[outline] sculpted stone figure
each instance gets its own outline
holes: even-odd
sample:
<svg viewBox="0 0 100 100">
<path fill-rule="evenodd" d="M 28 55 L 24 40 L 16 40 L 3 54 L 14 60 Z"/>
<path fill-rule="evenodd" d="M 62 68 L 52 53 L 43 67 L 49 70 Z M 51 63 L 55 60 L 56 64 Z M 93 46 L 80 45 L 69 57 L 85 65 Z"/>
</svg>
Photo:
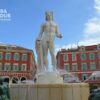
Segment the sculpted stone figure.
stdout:
<svg viewBox="0 0 100 100">
<path fill-rule="evenodd" d="M 42 54 L 43 58 L 42 56 L 43 60 L 43 66 L 47 68 L 45 69 L 48 69 L 48 49 L 50 52 L 52 63 L 53 69 L 56 69 L 56 63 L 55 50 L 55 46 L 54 41 L 55 37 L 62 38 L 62 35 L 59 33 L 58 28 L 56 24 L 53 20 L 53 12 L 48 11 L 48 12 L 45 13 L 46 17 L 46 22 L 43 24 L 42 24 L 40 32 L 36 41 L 38 41 L 39 43 L 39 40 L 42 46 L 42 49 L 40 51 L 42 50 L 42 52 L 41 52 L 43 55 Z M 38 58 L 40 58 L 39 56 Z"/>
</svg>

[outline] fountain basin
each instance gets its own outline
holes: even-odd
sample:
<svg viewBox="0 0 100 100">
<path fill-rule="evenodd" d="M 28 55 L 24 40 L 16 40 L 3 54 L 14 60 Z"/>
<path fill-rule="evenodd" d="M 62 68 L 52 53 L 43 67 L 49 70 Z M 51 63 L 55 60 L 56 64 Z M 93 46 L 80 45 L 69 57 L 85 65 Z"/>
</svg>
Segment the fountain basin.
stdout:
<svg viewBox="0 0 100 100">
<path fill-rule="evenodd" d="M 36 84 L 30 85 L 22 84 L 14 85 L 10 85 L 10 94 L 11 100 L 88 100 L 89 92 L 89 85 L 86 83 L 69 83 L 65 84 Z"/>
</svg>

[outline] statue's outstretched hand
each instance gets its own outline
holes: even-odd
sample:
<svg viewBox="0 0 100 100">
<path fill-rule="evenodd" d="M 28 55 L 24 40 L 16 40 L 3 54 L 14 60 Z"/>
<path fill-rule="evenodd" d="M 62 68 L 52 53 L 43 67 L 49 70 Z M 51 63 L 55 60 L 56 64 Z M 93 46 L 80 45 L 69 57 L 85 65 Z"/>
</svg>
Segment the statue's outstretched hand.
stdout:
<svg viewBox="0 0 100 100">
<path fill-rule="evenodd" d="M 62 34 L 57 34 L 58 39 L 59 38 L 62 38 L 63 37 Z"/>
<path fill-rule="evenodd" d="M 39 38 L 36 39 L 37 42 L 41 42 L 41 39 Z"/>
</svg>

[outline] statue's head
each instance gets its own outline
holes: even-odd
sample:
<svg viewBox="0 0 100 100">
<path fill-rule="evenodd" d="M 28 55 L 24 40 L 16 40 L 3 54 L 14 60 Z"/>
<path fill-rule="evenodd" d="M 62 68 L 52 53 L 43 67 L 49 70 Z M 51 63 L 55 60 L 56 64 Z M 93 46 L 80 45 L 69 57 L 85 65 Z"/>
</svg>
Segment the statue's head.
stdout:
<svg viewBox="0 0 100 100">
<path fill-rule="evenodd" d="M 45 13 L 46 17 L 46 21 L 50 21 L 53 20 L 53 12 L 49 11 L 46 11 Z"/>
</svg>

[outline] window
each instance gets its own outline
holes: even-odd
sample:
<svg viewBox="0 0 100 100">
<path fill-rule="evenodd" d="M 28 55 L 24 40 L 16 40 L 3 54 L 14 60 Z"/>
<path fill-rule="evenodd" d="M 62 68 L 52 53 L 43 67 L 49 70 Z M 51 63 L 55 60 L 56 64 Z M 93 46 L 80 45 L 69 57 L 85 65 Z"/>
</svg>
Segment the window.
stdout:
<svg viewBox="0 0 100 100">
<path fill-rule="evenodd" d="M 2 63 L 0 63 L 0 71 L 2 71 Z"/>
<path fill-rule="evenodd" d="M 83 81 L 87 79 L 88 78 L 88 74 L 82 74 L 82 79 Z"/>
<path fill-rule="evenodd" d="M 21 71 L 26 71 L 27 69 L 27 65 L 26 64 L 22 64 L 21 67 Z"/>
<path fill-rule="evenodd" d="M 77 64 L 72 64 L 72 71 L 77 71 L 78 69 L 78 68 Z"/>
<path fill-rule="evenodd" d="M 98 44 L 97 47 L 98 50 L 100 50 L 100 44 Z"/>
<path fill-rule="evenodd" d="M 80 56 L 81 60 L 86 60 L 86 54 L 81 54 L 81 56 L 80 54 L 81 58 Z"/>
<path fill-rule="evenodd" d="M 11 54 L 10 53 L 6 53 L 5 58 L 6 60 L 10 60 L 11 58 Z"/>
<path fill-rule="evenodd" d="M 22 61 L 27 61 L 27 54 L 22 54 Z"/>
<path fill-rule="evenodd" d="M 81 69 L 82 71 L 86 71 L 87 69 L 87 64 L 86 63 L 82 63 L 81 65 Z"/>
<path fill-rule="evenodd" d="M 100 59 L 100 53 L 98 53 L 98 59 Z"/>
<path fill-rule="evenodd" d="M 72 61 L 76 61 L 76 54 L 74 53 L 72 53 Z"/>
<path fill-rule="evenodd" d="M 4 67 L 4 71 L 10 71 L 11 67 L 9 63 L 6 63 Z"/>
<path fill-rule="evenodd" d="M 0 52 L 0 60 L 4 59 L 3 58 L 3 54 L 4 53 Z"/>
<path fill-rule="evenodd" d="M 15 53 L 14 56 L 14 60 L 17 61 L 19 60 L 19 53 Z"/>
<path fill-rule="evenodd" d="M 12 70 L 14 71 L 18 71 L 19 70 L 18 65 L 19 64 L 13 64 L 13 66 Z"/>
<path fill-rule="evenodd" d="M 62 57 L 64 57 L 63 60 L 66 61 L 68 60 L 68 55 L 66 54 Z"/>
<path fill-rule="evenodd" d="M 91 60 L 94 60 L 95 58 L 94 52 L 93 54 L 92 52 L 89 56 L 90 61 Z"/>
<path fill-rule="evenodd" d="M 96 65 L 93 61 L 91 64 L 90 62 L 90 70 L 96 70 Z"/>
<path fill-rule="evenodd" d="M 97 80 L 99 78 L 95 76 L 94 76 L 90 78 L 92 79 L 90 80 Z"/>
<path fill-rule="evenodd" d="M 69 71 L 70 71 L 70 68 L 69 64 L 64 64 L 64 70 Z"/>
<path fill-rule="evenodd" d="M 99 63 L 99 71 L 100 69 L 100 61 Z"/>
</svg>

